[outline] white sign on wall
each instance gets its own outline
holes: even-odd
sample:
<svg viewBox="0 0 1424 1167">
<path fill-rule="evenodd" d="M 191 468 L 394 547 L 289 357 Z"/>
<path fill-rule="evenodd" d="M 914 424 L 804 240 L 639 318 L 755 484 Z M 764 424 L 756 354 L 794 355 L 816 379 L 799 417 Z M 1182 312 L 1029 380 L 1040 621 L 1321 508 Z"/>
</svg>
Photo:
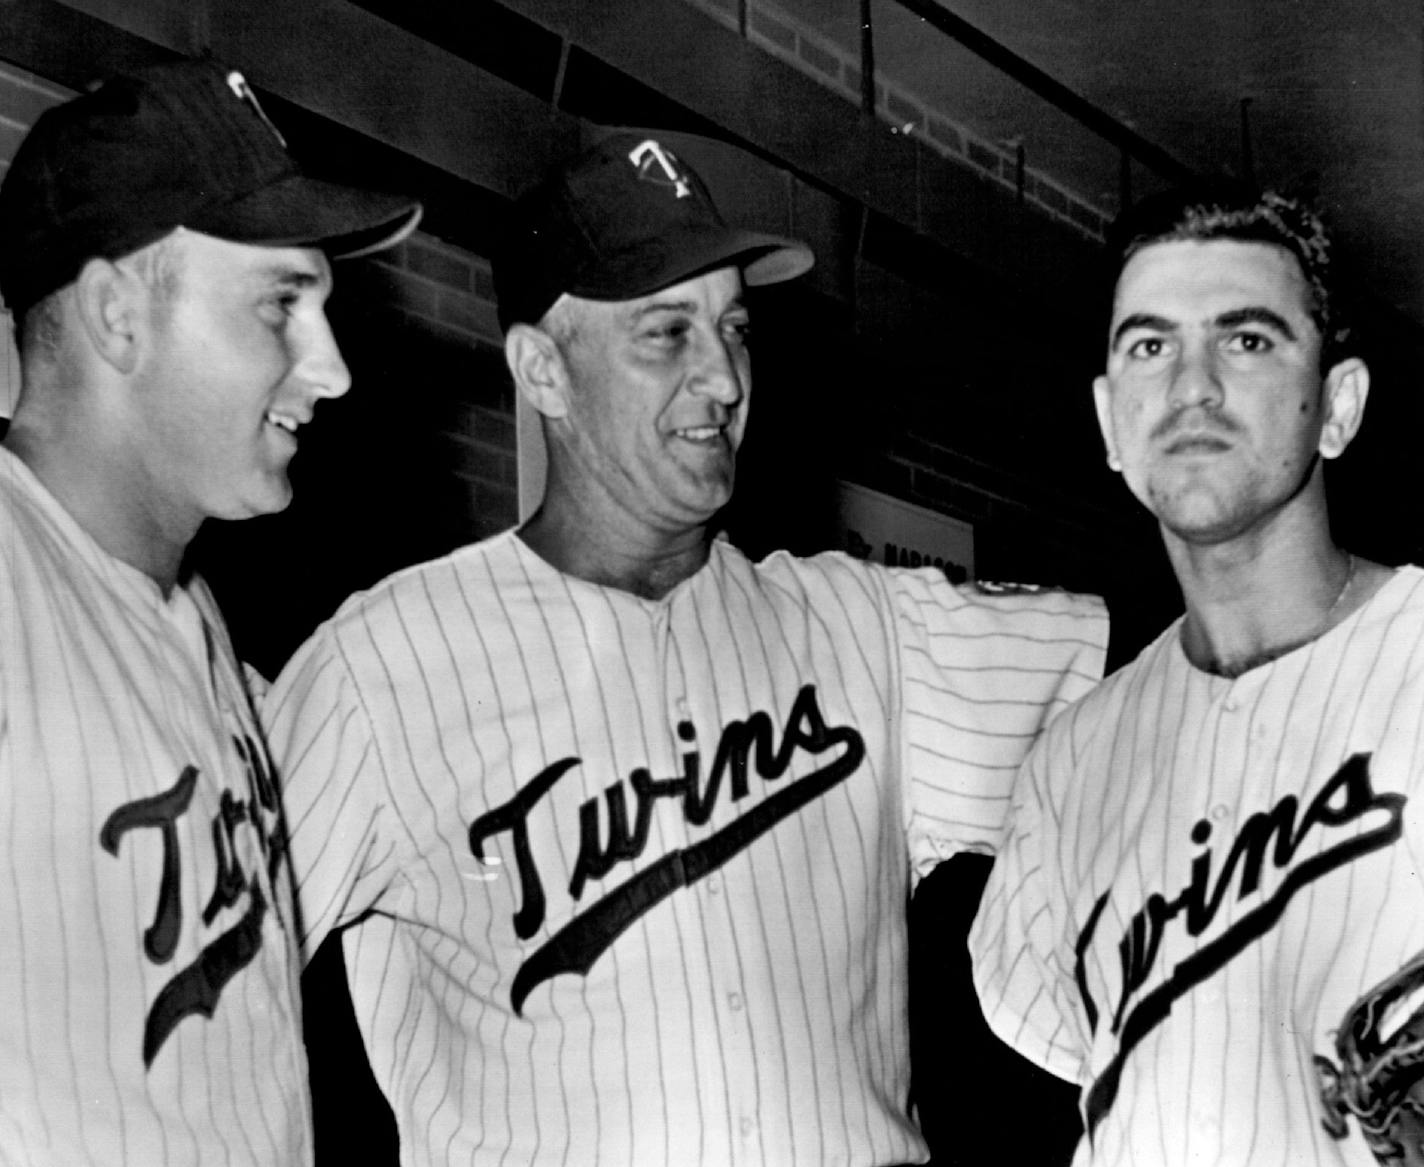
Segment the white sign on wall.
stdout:
<svg viewBox="0 0 1424 1167">
<path fill-rule="evenodd" d="M 974 530 L 973 525 L 857 485 L 843 482 L 837 486 L 837 522 L 838 548 L 858 557 L 891 566 L 937 566 L 944 570 L 952 582 L 963 582 L 974 577 Z"/>
<path fill-rule="evenodd" d="M 15 401 L 18 395 L 20 372 L 18 354 L 14 340 L 11 318 L 8 312 L 0 310 L 0 417 L 8 418 L 13 415 Z"/>
</svg>

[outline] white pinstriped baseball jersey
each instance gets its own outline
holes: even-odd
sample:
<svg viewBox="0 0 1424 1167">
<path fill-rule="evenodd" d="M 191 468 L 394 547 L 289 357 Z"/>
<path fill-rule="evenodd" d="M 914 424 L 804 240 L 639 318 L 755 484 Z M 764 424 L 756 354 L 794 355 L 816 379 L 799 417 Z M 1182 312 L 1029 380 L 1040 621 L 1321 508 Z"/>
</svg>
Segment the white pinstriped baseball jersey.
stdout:
<svg viewBox="0 0 1424 1167">
<path fill-rule="evenodd" d="M 1035 731 L 1099 676 L 1106 622 L 1099 602 L 1062 594 L 990 597 L 955 589 L 933 570 L 891 572 L 834 554 L 806 561 L 779 554 L 756 567 L 724 542 L 714 545 L 709 563 L 658 603 L 561 575 L 508 533 L 395 576 L 347 605 L 291 660 L 264 707 L 287 801 L 299 895 L 310 944 L 342 924 L 353 999 L 374 1068 L 398 1119 L 403 1164 L 885 1164 L 925 1158 L 927 1147 L 906 1114 L 909 1065 L 904 924 L 910 869 L 996 837 L 1013 773 Z"/>
<path fill-rule="evenodd" d="M 220 617 L 200 581 L 163 598 L 153 580 L 102 551 L 8 450 L 0 449 L 0 932 L 0 1164 L 16 1165 L 285 1165 L 311 1162 L 311 1135 L 289 870 L 281 853 L 275 792 L 257 724 Z"/>
<path fill-rule="evenodd" d="M 1180 622 L 1051 727 L 1034 748 L 1015 788 L 1010 825 L 971 935 L 978 989 L 991 1026 L 1026 1056 L 1084 1087 L 1082 1107 L 1088 1130 L 1074 1161 L 1079 1164 L 1373 1165 L 1358 1130 L 1337 1141 L 1323 1129 L 1322 1079 L 1315 1060 L 1335 1058 L 1334 1035 L 1357 998 L 1424 949 L 1423 827 L 1417 797 L 1424 755 L 1424 571 L 1400 569 L 1365 606 L 1316 641 L 1230 681 L 1192 668 L 1179 646 Z"/>
</svg>

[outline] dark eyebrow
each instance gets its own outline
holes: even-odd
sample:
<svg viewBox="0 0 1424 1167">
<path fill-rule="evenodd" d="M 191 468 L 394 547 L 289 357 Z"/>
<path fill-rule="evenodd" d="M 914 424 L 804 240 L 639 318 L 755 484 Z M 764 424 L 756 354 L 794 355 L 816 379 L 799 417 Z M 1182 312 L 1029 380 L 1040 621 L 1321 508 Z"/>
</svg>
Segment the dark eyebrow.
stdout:
<svg viewBox="0 0 1424 1167">
<path fill-rule="evenodd" d="M 1167 318 L 1148 313 L 1133 313 L 1124 318 L 1112 333 L 1110 348 L 1115 349 L 1125 334 L 1136 329 L 1147 329 L 1158 332 L 1172 333 L 1178 331 L 1178 326 Z"/>
<path fill-rule="evenodd" d="M 256 275 L 264 283 L 298 290 L 323 286 L 327 283 L 323 272 L 295 267 L 285 264 L 275 264 L 257 269 Z"/>
<path fill-rule="evenodd" d="M 1229 329 L 1245 324 L 1260 324 L 1273 329 L 1290 341 L 1297 340 L 1296 333 L 1285 319 L 1273 310 L 1260 306 L 1249 306 L 1223 313 L 1217 317 L 1215 322 L 1218 327 Z"/>
<path fill-rule="evenodd" d="M 1214 320 L 1214 326 L 1220 329 L 1233 329 L 1245 324 L 1259 324 L 1273 329 L 1290 341 L 1297 340 L 1296 333 L 1287 320 L 1274 311 L 1263 306 L 1248 306 L 1221 313 Z M 1126 333 L 1136 329 L 1147 329 L 1155 332 L 1172 333 L 1178 331 L 1178 325 L 1169 319 L 1148 313 L 1134 313 L 1124 318 L 1113 332 L 1110 346 L 1115 349 Z"/>
</svg>

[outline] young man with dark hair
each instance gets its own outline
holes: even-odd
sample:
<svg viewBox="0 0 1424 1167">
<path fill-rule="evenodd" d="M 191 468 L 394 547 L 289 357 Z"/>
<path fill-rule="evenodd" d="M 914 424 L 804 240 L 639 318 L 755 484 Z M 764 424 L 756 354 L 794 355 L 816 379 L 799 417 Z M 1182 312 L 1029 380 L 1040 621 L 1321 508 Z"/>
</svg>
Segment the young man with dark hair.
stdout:
<svg viewBox="0 0 1424 1167">
<path fill-rule="evenodd" d="M 971 937 L 978 987 L 989 1024 L 1028 1057 L 1081 1086 L 1086 1135 L 1074 1161 L 1080 1165 L 1369 1163 L 1396 1076 L 1362 1074 L 1368 1046 L 1389 1036 L 1372 1028 L 1403 994 L 1398 974 L 1424 946 L 1424 886 L 1417 861 L 1424 839 L 1414 805 L 1424 761 L 1424 572 L 1367 562 L 1338 546 L 1329 529 L 1323 463 L 1344 453 L 1362 421 L 1370 379 L 1341 315 L 1326 232 L 1317 216 L 1292 199 L 1219 187 L 1161 195 L 1128 216 L 1116 237 L 1117 270 L 1105 372 L 1092 386 L 1109 462 L 1158 522 L 1187 610 L 1147 650 L 1048 728 L 1020 772 L 1004 841 Z"/>
</svg>

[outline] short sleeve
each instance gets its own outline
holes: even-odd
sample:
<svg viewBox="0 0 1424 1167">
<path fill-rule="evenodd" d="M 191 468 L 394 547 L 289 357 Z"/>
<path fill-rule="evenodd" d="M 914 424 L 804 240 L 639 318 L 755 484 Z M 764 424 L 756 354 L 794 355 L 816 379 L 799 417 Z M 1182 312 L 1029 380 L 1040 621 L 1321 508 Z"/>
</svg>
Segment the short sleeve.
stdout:
<svg viewBox="0 0 1424 1167">
<path fill-rule="evenodd" d="M 898 571 L 892 582 L 901 657 L 904 710 L 902 751 L 906 823 L 913 869 L 917 877 L 958 851 L 993 852 L 1003 831 L 1015 774 L 1038 734 L 1061 711 L 1086 693 L 1101 679 L 1107 636 L 1107 614 L 1100 598 L 1057 591 L 982 592 L 973 585 L 956 588 L 939 573 L 928 571 Z"/>
<path fill-rule="evenodd" d="M 261 711 L 282 790 L 288 828 L 290 853 L 298 904 L 303 960 L 309 960 L 329 932 L 376 908 L 399 873 L 402 832 L 387 808 L 386 780 L 368 717 L 334 636 L 323 628 L 297 652 L 266 695 Z"/>
<path fill-rule="evenodd" d="M 1044 825 L 1053 811 L 1044 799 L 1041 771 L 1050 752 L 1049 740 L 1066 725 L 1066 721 L 1040 741 L 1025 764 L 1012 798 L 1010 826 L 997 856 L 969 936 L 975 986 L 986 1021 L 998 1037 L 1034 1063 L 1069 1082 L 1083 1082 L 1087 1052 L 1079 1040 L 1071 1001 L 1063 998 L 1072 987 L 1071 971 L 1060 968 L 1058 933 L 1050 899 L 1053 859 Z"/>
</svg>

